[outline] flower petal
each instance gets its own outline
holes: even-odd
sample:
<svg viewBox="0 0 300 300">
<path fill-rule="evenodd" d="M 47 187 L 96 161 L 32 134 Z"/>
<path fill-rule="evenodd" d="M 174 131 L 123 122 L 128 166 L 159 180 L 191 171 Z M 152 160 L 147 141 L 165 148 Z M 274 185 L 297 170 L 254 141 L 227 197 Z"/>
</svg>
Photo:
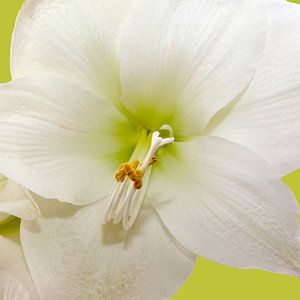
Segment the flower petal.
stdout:
<svg viewBox="0 0 300 300">
<path fill-rule="evenodd" d="M 0 131 L 5 134 L 0 135 L 0 170 L 7 177 L 35 192 L 47 198 L 56 198 L 61 200 L 78 204 L 94 201 L 106 195 L 111 187 L 113 180 L 113 173 L 119 163 L 127 160 L 136 142 L 135 132 L 125 117 L 114 108 L 112 104 L 72 84 L 53 77 L 43 76 L 32 76 L 16 80 L 0 87 Z"/>
<path fill-rule="evenodd" d="M 114 225 L 101 226 L 101 217 L 104 201 L 98 201 L 91 205 L 78 208 L 71 205 L 49 201 L 41 200 L 37 202 L 41 208 L 43 217 L 35 221 L 28 221 L 22 222 L 21 235 L 26 259 L 39 292 L 43 299 L 142 299 L 168 299 L 188 277 L 192 270 L 196 257 L 177 245 L 163 226 L 154 210 L 150 208 L 143 211 L 138 222 L 129 232 L 125 232 L 121 228 Z"/>
<path fill-rule="evenodd" d="M 33 300 L 38 299 L 37 293 L 34 286 L 29 272 L 23 255 L 22 249 L 19 243 L 13 241 L 8 237 L 2 236 L 2 229 L 1 231 L 2 225 L 0 227 L 0 271 L 0 298 L 4 300 L 13 300 L 17 299 L 28 300 Z M 19 231 L 19 223 L 14 223 L 11 229 L 14 231 Z"/>
<path fill-rule="evenodd" d="M 135 0 L 109 0 L 93 0 L 87 1 L 75 0 L 71 1 L 67 0 L 43 0 L 39 1 L 26 0 L 18 17 L 13 36 L 11 65 L 13 78 L 39 74 L 50 74 L 67 78 L 96 92 L 100 96 L 108 100 L 119 101 L 120 92 L 118 52 L 117 54 L 119 35 L 123 24 Z"/>
<path fill-rule="evenodd" d="M 0 225 L 3 221 L 4 222 L 11 216 L 8 214 L 4 213 L 0 212 Z"/>
<path fill-rule="evenodd" d="M 246 146 L 258 153 L 266 160 L 279 169 L 281 176 L 300 168 L 300 89 L 300 68 L 299 64 L 300 58 L 300 7 L 290 3 L 282 4 L 274 4 L 270 6 L 270 33 L 268 37 L 265 50 L 255 75 L 248 89 L 237 104 L 230 109 L 228 114 L 218 114 L 208 129 L 211 134 L 226 138 Z"/>
<path fill-rule="evenodd" d="M 121 40 L 120 64 L 123 96 L 123 102 L 126 106 L 145 126 L 154 130 L 166 123 L 170 124 L 178 135 L 192 135 L 201 131 L 215 112 L 241 93 L 249 82 L 255 70 L 258 57 L 262 50 L 265 41 L 263 12 L 258 1 L 246 0 L 239 1 L 183 0 L 145 0 L 136 5 L 124 28 Z"/>
<path fill-rule="evenodd" d="M 255 268 L 300 276 L 300 235 L 298 223 L 298 208 L 295 200 L 286 186 L 278 180 L 272 168 L 255 153 L 237 144 L 218 138 L 209 137 L 184 143 L 177 143 L 173 152 L 165 150 L 165 155 L 154 170 L 148 192 L 148 196 L 157 210 L 166 226 L 179 242 L 192 252 L 218 262 L 237 268 Z"/>
<path fill-rule="evenodd" d="M 6 214 L 6 217 L 9 217 L 9 215 L 17 216 L 19 218 L 28 220 L 32 220 L 39 216 L 40 212 L 31 195 L 29 191 L 25 188 L 19 185 L 3 176 L 0 175 L 0 212 Z M 3 217 L 0 221 L 4 221 Z"/>
</svg>

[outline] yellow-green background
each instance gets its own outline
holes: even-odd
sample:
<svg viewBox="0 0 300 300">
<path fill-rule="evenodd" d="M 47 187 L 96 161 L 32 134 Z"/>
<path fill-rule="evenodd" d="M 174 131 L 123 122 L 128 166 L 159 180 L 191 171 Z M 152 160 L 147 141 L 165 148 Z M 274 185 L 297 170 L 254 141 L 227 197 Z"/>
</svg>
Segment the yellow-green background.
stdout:
<svg viewBox="0 0 300 300">
<path fill-rule="evenodd" d="M 249 270 L 239 270 L 230 268 L 201 258 L 198 262 L 193 273 L 186 283 L 171 300 L 196 300 L 200 299 L 211 300 L 269 300 L 300 300 L 300 278 L 295 278 L 283 275 L 279 275 L 261 271 Z M 16 15 L 24 0 L 0 0 L 0 82 L 5 82 L 10 80 L 9 64 L 9 54 L 11 35 Z M 286 177 L 284 180 L 293 190 L 299 201 L 300 199 L 300 170 Z M 300 0 L 295 1 L 300 4 Z"/>
</svg>

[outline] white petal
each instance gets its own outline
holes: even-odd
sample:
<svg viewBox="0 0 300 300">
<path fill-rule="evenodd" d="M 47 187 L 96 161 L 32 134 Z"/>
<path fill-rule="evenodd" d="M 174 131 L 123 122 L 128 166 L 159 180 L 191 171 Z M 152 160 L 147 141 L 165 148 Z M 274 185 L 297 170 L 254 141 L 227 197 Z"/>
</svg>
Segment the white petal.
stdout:
<svg viewBox="0 0 300 300">
<path fill-rule="evenodd" d="M 242 92 L 254 73 L 258 57 L 262 50 L 265 38 L 264 29 L 264 15 L 258 1 L 246 0 L 241 1 L 183 0 L 145 0 L 136 5 L 124 29 L 121 40 L 121 50 L 120 54 L 123 101 L 127 108 L 136 115 L 145 126 L 154 130 L 166 123 L 171 124 L 178 135 L 192 135 L 201 131 L 214 113 Z"/>
<path fill-rule="evenodd" d="M 6 216 L 12 215 L 22 219 L 30 220 L 34 219 L 40 215 L 39 209 L 35 203 L 30 193 L 27 189 L 16 183 L 0 175 L 0 212 L 7 214 Z M 1 219 L 0 221 L 4 221 L 4 218 Z"/>
<path fill-rule="evenodd" d="M 34 280 L 42 299 L 120 299 L 124 300 L 155 299 L 168 299 L 183 283 L 191 273 L 195 260 L 195 256 L 178 246 L 163 226 L 154 210 L 150 208 L 143 211 L 138 222 L 129 232 L 124 232 L 121 228 L 114 225 L 101 226 L 101 214 L 103 210 L 104 201 L 99 201 L 91 205 L 78 209 L 70 205 L 42 200 L 37 202 L 40 205 L 43 217 L 35 221 L 28 221 L 22 222 L 21 236 L 26 258 Z"/>
<path fill-rule="evenodd" d="M 33 300 L 38 299 L 38 297 L 29 272 L 24 258 L 21 246 L 18 243 L 14 242 L 7 237 L 2 236 L 2 225 L 0 228 L 0 250 L 0 299 L 5 300 L 14 300 L 18 299 L 27 300 Z M 19 231 L 19 223 L 15 227 L 13 223 L 13 230 Z"/>
<path fill-rule="evenodd" d="M 50 1 L 46 0 L 37 1 L 33 0 L 26 0 L 18 17 L 13 36 L 11 65 L 13 78 L 38 74 L 49 74 L 62 76 L 93 90 L 105 99 L 119 102 L 120 88 L 117 52 L 119 36 L 123 24 L 135 0 L 91 0 L 87 1 L 77 0 L 54 0 Z"/>
<path fill-rule="evenodd" d="M 31 190 L 47 198 L 54 198 L 79 204 L 96 200 L 106 195 L 111 187 L 113 179 L 113 173 L 119 163 L 126 161 L 130 155 L 135 141 L 135 133 L 127 120 L 108 102 L 72 84 L 46 76 L 33 76 L 16 80 L 0 87 L 0 131 L 5 134 L 0 135 L 0 170 L 6 176 Z"/>
<path fill-rule="evenodd" d="M 227 138 L 246 146 L 260 154 L 263 158 L 279 169 L 282 176 L 300 167 L 300 68 L 299 64 L 300 58 L 300 6 L 289 3 L 285 5 L 270 5 L 270 32 L 268 37 L 265 51 L 253 80 L 249 88 L 236 105 L 226 114 L 218 114 L 209 129 L 211 134 Z"/>
<path fill-rule="evenodd" d="M 6 222 L 4 221 L 6 220 L 11 216 L 8 214 L 0 212 L 0 225 L 2 222 Z"/>
<path fill-rule="evenodd" d="M 298 208 L 295 200 L 286 186 L 278 180 L 272 168 L 256 154 L 237 144 L 218 138 L 210 137 L 175 145 L 175 150 L 161 157 L 160 164 L 154 170 L 148 192 L 148 196 L 156 208 L 164 223 L 177 240 L 192 252 L 218 262 L 237 268 L 255 268 L 294 275 L 300 275 L 300 235 L 298 223 Z"/>
</svg>

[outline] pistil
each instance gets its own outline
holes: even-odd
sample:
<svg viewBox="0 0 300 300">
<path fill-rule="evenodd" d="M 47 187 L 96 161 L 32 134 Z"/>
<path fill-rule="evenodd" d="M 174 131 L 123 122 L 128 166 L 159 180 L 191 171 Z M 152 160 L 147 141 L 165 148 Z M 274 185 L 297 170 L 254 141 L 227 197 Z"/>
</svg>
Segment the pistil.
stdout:
<svg viewBox="0 0 300 300">
<path fill-rule="evenodd" d="M 159 131 L 155 131 L 152 135 L 150 147 L 142 162 L 134 158 L 129 162 L 124 163 L 120 165 L 115 175 L 115 182 L 111 191 L 107 199 L 106 207 L 105 208 L 102 219 L 102 223 L 106 224 L 111 221 L 115 224 L 119 224 L 122 220 L 123 229 L 129 230 L 135 222 L 138 216 L 144 200 L 145 194 L 149 180 L 152 166 L 158 159 L 156 153 L 159 148 L 170 143 L 174 142 L 174 137 L 169 137 L 165 138 L 161 137 Z M 172 136 L 173 134 L 171 127 L 167 125 L 163 125 L 160 129 L 169 131 Z M 133 156 L 137 153 L 134 151 Z"/>
</svg>

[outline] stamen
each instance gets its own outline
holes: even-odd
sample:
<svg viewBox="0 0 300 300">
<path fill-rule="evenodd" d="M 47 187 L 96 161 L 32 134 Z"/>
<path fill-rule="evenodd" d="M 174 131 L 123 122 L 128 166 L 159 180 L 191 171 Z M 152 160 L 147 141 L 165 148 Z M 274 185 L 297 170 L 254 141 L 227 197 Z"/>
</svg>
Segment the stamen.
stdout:
<svg viewBox="0 0 300 300">
<path fill-rule="evenodd" d="M 122 220 L 123 229 L 127 230 L 131 228 L 137 218 L 142 206 L 151 171 L 152 165 L 157 162 L 158 158 L 155 154 L 159 148 L 167 144 L 174 142 L 174 137 L 161 138 L 159 131 L 155 131 L 152 135 L 150 148 L 147 153 L 143 161 L 141 162 L 135 159 L 130 162 L 127 162 L 120 165 L 115 175 L 115 182 L 110 194 L 109 195 L 102 219 L 102 223 L 105 224 L 111 221 L 115 224 L 119 224 Z M 163 130 L 168 130 L 173 136 L 173 132 L 169 125 L 164 125 L 160 128 Z M 146 185 L 142 182 L 145 181 Z"/>
<path fill-rule="evenodd" d="M 158 157 L 157 156 L 153 156 L 151 160 L 150 161 L 149 165 L 152 165 L 158 161 Z"/>
</svg>

